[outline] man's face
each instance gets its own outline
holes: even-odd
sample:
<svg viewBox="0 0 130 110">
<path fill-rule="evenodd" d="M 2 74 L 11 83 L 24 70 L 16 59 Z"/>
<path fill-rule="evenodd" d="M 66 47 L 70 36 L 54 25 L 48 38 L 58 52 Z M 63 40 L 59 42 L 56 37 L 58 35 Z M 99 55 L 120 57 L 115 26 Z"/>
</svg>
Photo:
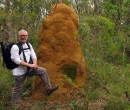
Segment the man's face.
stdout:
<svg viewBox="0 0 130 110">
<path fill-rule="evenodd" d="M 19 39 L 20 43 L 24 44 L 24 42 L 25 44 L 28 38 L 28 35 L 26 31 L 25 33 L 24 31 L 19 34 Z"/>
</svg>

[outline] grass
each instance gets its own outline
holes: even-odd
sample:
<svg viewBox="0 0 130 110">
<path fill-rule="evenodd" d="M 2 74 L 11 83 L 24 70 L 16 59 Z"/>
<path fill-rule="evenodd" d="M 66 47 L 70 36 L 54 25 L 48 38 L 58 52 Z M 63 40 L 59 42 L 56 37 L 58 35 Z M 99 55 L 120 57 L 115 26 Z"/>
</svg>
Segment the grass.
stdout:
<svg viewBox="0 0 130 110">
<path fill-rule="evenodd" d="M 6 69 L 2 67 L 0 67 L 0 96 L 1 100 L 5 99 L 9 99 L 11 94 L 12 84 L 13 83 L 12 76 L 11 78 L 12 73 Z"/>
<path fill-rule="evenodd" d="M 12 71 L 5 68 L 6 67 L 0 66 L 0 110 L 5 110 L 7 109 L 5 105 L 6 103 L 10 102 L 11 99 L 11 95 L 14 82 L 13 75 L 12 76 Z M 23 91 L 22 97 L 28 97 L 31 91 L 29 90 L 31 90 L 30 87 L 32 83 L 32 78 L 29 78 L 29 79 L 25 81 Z M 2 62 L 0 58 L 0 63 L 2 66 Z"/>
<path fill-rule="evenodd" d="M 53 110 L 60 110 L 61 107 L 63 110 L 67 110 L 66 107 L 69 109 L 70 108 L 74 110 L 80 110 L 82 107 L 82 110 L 86 110 L 86 107 L 90 108 L 88 109 L 93 109 L 93 106 L 94 108 L 96 104 L 97 108 L 99 106 L 98 104 L 102 99 L 102 107 L 106 110 L 130 110 L 129 103 L 126 99 L 124 92 L 127 91 L 129 94 L 130 92 L 130 86 L 129 88 L 130 80 L 130 76 L 129 71 L 130 66 L 128 65 L 124 66 L 118 65 L 114 65 L 110 63 L 104 62 L 102 60 L 98 59 L 98 60 L 89 60 L 88 62 L 88 66 L 86 90 L 83 97 L 82 96 L 83 94 L 81 93 L 81 97 L 80 97 L 77 99 L 73 99 L 73 98 L 63 102 L 59 102 L 51 105 L 50 106 L 49 108 Z M 9 101 L 11 96 L 11 92 L 13 83 L 12 73 L 6 69 L 2 67 L 1 66 L 0 73 L 0 97 L 2 102 L 0 102 L 1 110 L 4 110 L 5 108 L 3 101 Z M 40 109 L 47 106 L 47 102 L 43 100 L 44 101 L 39 101 L 32 105 L 30 108 L 32 110 Z M 32 81 L 32 79 L 30 79 L 26 81 L 25 84 L 23 95 L 28 96 L 26 93 L 28 86 L 30 89 L 30 85 Z M 89 103 L 87 106 L 87 102 Z"/>
<path fill-rule="evenodd" d="M 92 101 L 96 101 L 101 98 L 103 100 L 107 102 L 104 106 L 104 109 L 107 110 L 129 110 L 129 103 L 126 99 L 124 92 L 127 91 L 129 94 L 130 92 L 130 88 L 129 86 L 130 82 L 129 67 L 126 66 L 114 65 L 110 63 L 104 62 L 101 60 L 97 60 L 96 63 L 94 61 L 93 63 L 88 61 L 88 70 L 89 68 L 88 76 L 89 76 L 87 80 L 88 80 L 87 87 L 88 100 L 92 102 Z M 89 65 L 90 64 L 92 65 Z"/>
<path fill-rule="evenodd" d="M 105 110 L 130 110 L 130 105 L 129 107 L 130 102 L 128 102 L 125 96 L 124 92 L 127 91 L 130 95 L 130 73 L 129 75 L 130 69 L 130 65 L 128 64 L 124 66 L 120 65 L 115 65 L 109 62 L 109 63 L 105 61 L 100 58 L 89 58 L 87 61 L 87 81 L 86 86 L 85 93 L 80 93 L 80 94 L 78 98 L 72 98 L 66 101 L 60 101 L 56 103 L 49 105 L 48 106 L 48 102 L 44 100 L 38 101 L 34 104 L 30 106 L 30 110 L 37 110 L 48 107 L 48 110 L 68 110 L 66 109 L 78 110 L 83 109 L 81 110 L 86 110 L 86 108 L 89 110 L 93 110 L 95 106 L 96 107 L 100 108 L 101 107 Z M 0 99 L 1 97 L 0 106 L 0 110 L 3 110 L 7 108 L 4 106 L 4 102 L 9 101 L 10 101 L 11 96 L 11 92 L 13 85 L 14 80 L 13 79 L 11 71 L 9 71 L 1 66 L 0 67 Z M 33 79 L 28 79 L 30 80 L 25 81 L 25 84 L 23 92 L 23 97 L 28 97 L 31 90 L 30 91 L 30 87 L 32 80 Z M 73 73 L 75 73 L 76 72 L 74 68 L 72 69 L 68 69 L 68 70 L 65 68 L 71 68 L 65 65 L 64 69 L 65 73 L 70 73 L 67 71 L 70 70 L 74 70 Z M 67 74 L 65 74 L 65 77 L 72 82 L 73 82 L 73 80 L 74 76 L 70 76 Z"/>
<path fill-rule="evenodd" d="M 126 91 L 129 93 L 130 93 L 130 89 L 129 87 L 130 81 L 129 66 L 114 65 L 111 63 L 103 62 L 102 60 L 98 59 L 96 63 L 89 60 L 88 63 L 87 81 L 85 93 L 80 93 L 79 97 L 77 98 L 70 98 L 69 100 L 65 101 L 60 101 L 50 106 L 49 110 L 69 110 L 67 109 L 76 110 L 93 110 L 97 108 L 97 109 L 112 110 L 130 110 L 130 105 L 129 107 L 130 102 L 128 102 L 125 96 L 124 92 Z M 39 106 L 38 104 L 37 107 Z M 46 104 L 45 105 L 46 107 Z"/>
<path fill-rule="evenodd" d="M 46 101 L 45 100 L 41 100 L 39 101 L 38 101 L 29 109 L 34 110 L 42 110 L 44 107 L 46 103 Z"/>
</svg>

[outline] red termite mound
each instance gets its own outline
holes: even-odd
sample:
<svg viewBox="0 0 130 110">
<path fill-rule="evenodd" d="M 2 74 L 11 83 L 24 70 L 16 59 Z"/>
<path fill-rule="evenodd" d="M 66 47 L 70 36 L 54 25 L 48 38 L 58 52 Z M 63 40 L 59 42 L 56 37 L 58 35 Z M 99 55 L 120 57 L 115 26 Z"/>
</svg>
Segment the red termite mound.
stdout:
<svg viewBox="0 0 130 110">
<path fill-rule="evenodd" d="M 43 21 L 41 29 L 39 33 L 38 42 L 37 57 L 38 55 L 38 65 L 43 67 L 47 69 L 51 82 L 52 85 L 58 85 L 59 89 L 50 96 L 48 97 L 66 97 L 66 94 L 67 96 L 69 90 L 79 90 L 79 88 L 83 88 L 85 84 L 86 78 L 86 66 L 84 58 L 81 51 L 80 46 L 78 39 L 78 17 L 74 11 L 68 6 L 64 4 L 57 4 L 57 6 L 53 5 L 50 10 L 51 13 Z M 45 92 L 44 87 L 39 77 L 35 77 L 33 84 L 33 89 L 32 93 L 33 98 L 38 99 L 44 98 L 47 96 Z"/>
</svg>

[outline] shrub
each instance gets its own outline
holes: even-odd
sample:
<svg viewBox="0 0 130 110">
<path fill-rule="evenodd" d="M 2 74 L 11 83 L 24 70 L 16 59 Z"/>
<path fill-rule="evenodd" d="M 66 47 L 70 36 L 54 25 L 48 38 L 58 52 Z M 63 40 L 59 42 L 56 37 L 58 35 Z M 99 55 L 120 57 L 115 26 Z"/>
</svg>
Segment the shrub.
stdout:
<svg viewBox="0 0 130 110">
<path fill-rule="evenodd" d="M 124 45 L 126 41 L 125 38 L 125 34 L 122 32 L 115 30 L 115 25 L 107 18 L 100 16 L 95 16 L 93 17 L 87 17 L 83 19 L 80 23 L 80 27 L 79 30 L 81 46 L 83 51 L 84 55 L 87 56 L 87 59 L 93 58 L 100 58 L 109 62 L 117 64 L 124 64 L 124 61 L 128 60 L 124 52 L 125 45 Z"/>
<path fill-rule="evenodd" d="M 1 72 L 0 77 L 0 99 L 2 100 L 7 99 L 5 100 L 9 100 L 10 96 L 11 96 L 12 84 L 13 84 L 12 75 L 11 71 L 8 71 L 6 68 L 0 67 L 0 74 Z"/>
</svg>

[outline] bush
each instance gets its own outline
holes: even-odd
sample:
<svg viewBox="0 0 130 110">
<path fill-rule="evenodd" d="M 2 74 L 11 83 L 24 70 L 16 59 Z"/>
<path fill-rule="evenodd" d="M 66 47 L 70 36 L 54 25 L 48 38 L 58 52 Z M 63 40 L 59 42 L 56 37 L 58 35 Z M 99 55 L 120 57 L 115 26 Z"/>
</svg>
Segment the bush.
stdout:
<svg viewBox="0 0 130 110">
<path fill-rule="evenodd" d="M 79 31 L 80 37 L 81 47 L 85 56 L 87 56 L 87 59 L 93 58 L 100 58 L 109 62 L 117 64 L 124 64 L 124 63 L 127 59 L 126 54 L 124 52 L 125 45 L 124 45 L 126 41 L 125 34 L 119 31 L 115 31 L 115 27 L 114 23 L 113 23 L 107 18 L 100 16 L 95 16 L 93 17 L 87 17 L 83 19 L 80 23 L 80 26 Z"/>
<path fill-rule="evenodd" d="M 11 95 L 13 81 L 12 78 L 12 74 L 10 70 L 9 72 L 6 68 L 0 67 L 0 74 L 1 72 L 0 77 L 0 99 L 2 100 L 6 100 L 4 99 L 8 100 L 9 100 L 9 99 Z"/>
</svg>

